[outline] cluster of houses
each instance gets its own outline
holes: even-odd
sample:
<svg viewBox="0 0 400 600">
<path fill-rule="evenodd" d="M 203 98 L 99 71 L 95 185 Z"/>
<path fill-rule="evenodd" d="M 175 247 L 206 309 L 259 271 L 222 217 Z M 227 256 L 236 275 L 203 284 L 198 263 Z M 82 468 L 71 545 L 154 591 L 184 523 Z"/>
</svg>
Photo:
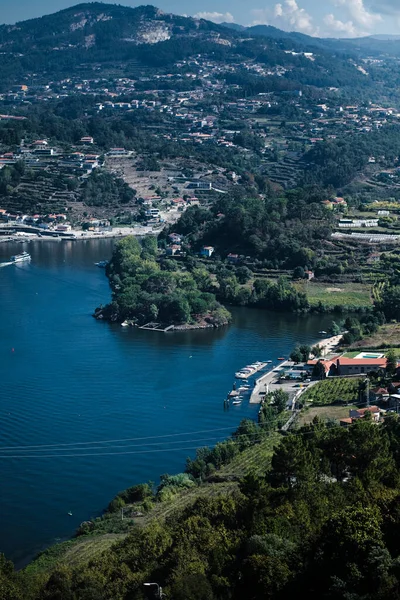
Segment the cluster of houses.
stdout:
<svg viewBox="0 0 400 600">
<path fill-rule="evenodd" d="M 367 355 L 371 353 L 359 353 L 361 354 L 353 358 L 342 356 L 338 356 L 328 360 L 324 359 L 315 359 L 307 361 L 307 368 L 313 368 L 318 363 L 322 366 L 326 377 L 335 376 L 339 376 L 366 375 L 374 373 L 385 372 L 387 364 L 387 360 L 383 353 L 373 358 Z M 378 403 L 387 410 L 398 410 L 400 403 L 400 382 L 392 382 L 386 387 L 379 386 L 368 390 L 368 403 Z M 371 417 L 374 422 L 379 422 L 382 411 L 376 404 L 357 409 L 351 409 L 349 412 L 349 417 L 340 420 L 340 425 L 344 427 L 348 427 L 357 420 L 365 417 L 366 413 L 371 413 Z"/>
<path fill-rule="evenodd" d="M 67 153 L 61 152 L 56 148 L 50 145 L 46 139 L 38 139 L 29 144 L 21 143 L 20 147 L 16 150 L 0 154 L 0 169 L 7 165 L 13 165 L 20 161 L 24 162 L 27 168 L 35 170 L 47 169 L 49 168 L 56 169 L 60 172 L 71 173 L 82 175 L 86 175 L 91 173 L 95 169 L 102 166 L 101 155 L 97 153 L 79 151 L 79 150 Z M 95 143 L 92 137 L 86 136 L 81 139 L 81 145 L 85 146 Z"/>
</svg>

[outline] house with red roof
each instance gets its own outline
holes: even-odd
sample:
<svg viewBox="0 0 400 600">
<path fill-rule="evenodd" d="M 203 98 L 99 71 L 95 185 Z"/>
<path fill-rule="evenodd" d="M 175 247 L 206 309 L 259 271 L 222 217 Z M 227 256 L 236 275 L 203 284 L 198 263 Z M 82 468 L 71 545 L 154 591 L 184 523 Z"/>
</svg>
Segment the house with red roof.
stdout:
<svg viewBox="0 0 400 600">
<path fill-rule="evenodd" d="M 351 426 L 354 422 L 360 419 L 364 418 L 367 413 L 371 414 L 372 422 L 378 423 L 380 419 L 380 410 L 376 405 L 359 409 L 350 409 L 348 418 L 344 418 L 340 420 L 340 426 L 347 428 Z"/>
<path fill-rule="evenodd" d="M 353 358 L 339 357 L 336 362 L 338 375 L 350 375 L 367 374 L 373 371 L 386 370 L 387 359 L 384 355 L 382 358 Z"/>
</svg>

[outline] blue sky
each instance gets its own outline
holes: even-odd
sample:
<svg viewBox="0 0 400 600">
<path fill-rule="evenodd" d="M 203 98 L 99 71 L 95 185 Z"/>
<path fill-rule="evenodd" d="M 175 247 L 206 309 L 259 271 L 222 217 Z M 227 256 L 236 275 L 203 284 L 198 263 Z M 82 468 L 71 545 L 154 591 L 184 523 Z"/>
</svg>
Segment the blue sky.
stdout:
<svg viewBox="0 0 400 600">
<path fill-rule="evenodd" d="M 400 18 L 400 0 L 282 0 L 278 1 L 272 0 L 204 0 L 144 0 L 140 2 L 133 0 L 119 0 L 118 3 L 133 6 L 153 3 L 163 10 L 174 13 L 200 16 L 218 22 L 227 21 L 240 23 L 246 25 L 262 23 L 270 24 L 285 30 L 298 31 L 311 35 L 338 37 L 353 37 L 375 33 L 399 34 Z M 10 23 L 40 16 L 77 4 L 77 0 L 0 0 L 0 23 Z"/>
</svg>

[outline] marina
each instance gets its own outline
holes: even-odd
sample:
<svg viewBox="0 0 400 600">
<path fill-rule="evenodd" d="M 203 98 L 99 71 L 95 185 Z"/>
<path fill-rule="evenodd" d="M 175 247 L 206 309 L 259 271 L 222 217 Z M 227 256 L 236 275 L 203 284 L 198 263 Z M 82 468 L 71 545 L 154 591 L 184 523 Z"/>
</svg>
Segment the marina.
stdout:
<svg viewBox="0 0 400 600">
<path fill-rule="evenodd" d="M 254 363 L 249 365 L 241 369 L 237 372 L 235 373 L 235 377 L 239 379 L 247 379 L 249 378 L 259 371 L 260 371 L 267 366 L 267 362 L 256 362 Z"/>
</svg>

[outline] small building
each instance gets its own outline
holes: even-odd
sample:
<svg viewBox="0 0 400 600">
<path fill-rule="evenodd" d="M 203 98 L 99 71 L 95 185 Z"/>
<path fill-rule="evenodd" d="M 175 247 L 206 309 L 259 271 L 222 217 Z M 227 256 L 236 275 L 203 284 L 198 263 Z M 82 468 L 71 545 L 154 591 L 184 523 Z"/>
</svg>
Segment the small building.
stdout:
<svg viewBox="0 0 400 600">
<path fill-rule="evenodd" d="M 200 251 L 200 256 L 208 258 L 210 258 L 214 252 L 215 251 L 214 247 L 210 246 L 203 246 L 201 250 Z"/>
<path fill-rule="evenodd" d="M 173 256 L 180 253 L 181 251 L 181 245 L 179 244 L 172 244 L 166 248 L 166 255 L 169 256 Z"/>
<path fill-rule="evenodd" d="M 178 234 L 174 233 L 172 233 L 168 236 L 171 242 L 171 243 L 176 244 L 180 244 L 182 240 L 182 236 Z"/>
<path fill-rule="evenodd" d="M 93 144 L 94 142 L 94 138 L 90 136 L 83 136 L 80 140 L 81 143 L 86 144 Z"/>
<path fill-rule="evenodd" d="M 305 273 L 305 278 L 309 281 L 310 281 L 315 278 L 315 274 L 314 272 L 310 270 L 306 270 Z"/>
<path fill-rule="evenodd" d="M 128 152 L 124 149 L 126 148 L 111 148 L 108 154 L 111 156 L 123 156 L 128 154 Z"/>
<path fill-rule="evenodd" d="M 48 142 L 45 140 L 37 140 L 33 142 L 32 146 L 37 150 L 44 150 L 48 148 Z"/>
<path fill-rule="evenodd" d="M 233 264 L 236 264 L 241 261 L 238 254 L 229 253 L 227 256 L 228 263 L 229 262 Z"/>
<path fill-rule="evenodd" d="M 351 419 L 358 420 L 356 419 L 364 418 L 367 413 L 370 413 L 373 421 L 375 422 L 379 422 L 380 418 L 380 409 L 375 405 L 371 406 L 360 409 L 352 409 L 349 411 L 349 415 Z"/>
</svg>

